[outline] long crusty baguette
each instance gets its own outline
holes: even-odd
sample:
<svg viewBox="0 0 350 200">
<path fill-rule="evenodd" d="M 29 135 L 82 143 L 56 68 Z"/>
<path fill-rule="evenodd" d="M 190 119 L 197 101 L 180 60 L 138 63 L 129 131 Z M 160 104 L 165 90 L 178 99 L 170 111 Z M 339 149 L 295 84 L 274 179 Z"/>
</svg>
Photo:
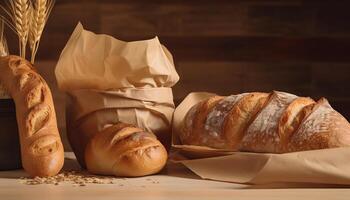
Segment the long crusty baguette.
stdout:
<svg viewBox="0 0 350 200">
<path fill-rule="evenodd" d="M 94 135 L 89 142 L 85 150 L 85 160 L 88 171 L 92 173 L 105 175 L 126 176 L 131 177 L 148 175 L 156 173 L 160 171 L 165 166 L 167 158 L 167 153 L 164 147 L 157 139 L 155 135 L 129 124 L 121 123 L 117 123 L 106 128 L 102 131 Z"/>
<path fill-rule="evenodd" d="M 214 96 L 195 105 L 189 110 L 183 122 L 179 137 L 183 144 L 205 146 L 215 148 L 240 151 L 279 153 L 336 147 L 350 146 L 350 124 L 344 117 L 333 109 L 329 104 L 327 100 L 323 98 L 316 102 L 310 98 L 302 97 L 283 92 L 274 91 L 271 94 L 254 92 L 228 96 L 226 97 Z"/>
<path fill-rule="evenodd" d="M 16 113 L 20 140 L 22 163 L 24 169 L 32 176 L 49 176 L 56 175 L 62 168 L 64 160 L 64 152 L 57 126 L 54 106 L 50 90 L 43 78 L 37 73 L 29 62 L 17 56 L 0 57 L 0 81 L 14 100 L 16 107 Z"/>
</svg>

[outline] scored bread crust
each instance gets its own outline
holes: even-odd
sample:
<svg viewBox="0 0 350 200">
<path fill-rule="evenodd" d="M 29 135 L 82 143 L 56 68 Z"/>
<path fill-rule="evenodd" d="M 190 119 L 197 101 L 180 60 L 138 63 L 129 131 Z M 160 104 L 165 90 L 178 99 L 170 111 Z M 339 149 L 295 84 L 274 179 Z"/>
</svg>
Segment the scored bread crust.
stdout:
<svg viewBox="0 0 350 200">
<path fill-rule="evenodd" d="M 211 147 L 224 149 L 227 148 L 227 141 L 223 132 L 223 128 L 225 120 L 234 105 L 247 95 L 246 93 L 236 95 L 231 95 L 221 99 L 215 103 L 210 110 L 207 115 L 204 124 L 204 130 L 200 132 L 201 134 L 200 140 L 201 139 L 200 143 Z"/>
<path fill-rule="evenodd" d="M 191 145 L 205 146 L 213 148 L 240 151 L 279 153 L 316 149 L 350 146 L 350 124 L 343 116 L 334 110 L 324 98 L 316 102 L 310 98 L 306 97 L 299 97 L 295 95 L 283 92 L 274 91 L 270 94 L 264 93 L 247 93 L 225 97 L 221 97 L 215 96 L 198 103 L 192 107 L 186 116 L 183 122 L 185 133 L 180 133 L 180 139 L 182 144 Z"/>
<path fill-rule="evenodd" d="M 64 152 L 57 126 L 55 110 L 50 89 L 43 78 L 38 74 L 30 63 L 21 57 L 15 56 L 0 57 L 0 81 L 11 96 L 15 100 L 17 121 L 19 133 L 21 151 L 22 167 L 32 176 L 52 176 L 57 174 L 62 168 L 64 160 Z"/>
<path fill-rule="evenodd" d="M 293 100 L 297 98 L 297 96 L 288 93 L 273 91 L 273 93 L 268 101 L 264 107 L 260 111 L 257 116 L 252 122 L 249 126 L 242 140 L 240 149 L 244 151 L 265 152 L 277 152 L 279 148 L 279 144 L 280 140 L 278 132 L 278 122 L 284 111 Z"/>
<path fill-rule="evenodd" d="M 287 152 L 286 148 L 291 136 L 296 130 L 299 126 L 302 120 L 309 114 L 311 110 L 306 106 L 312 106 L 316 103 L 313 99 L 306 97 L 298 97 L 288 105 L 288 106 L 280 118 L 278 128 L 278 132 L 280 139 L 280 146 L 278 151 L 281 152 Z"/>
<path fill-rule="evenodd" d="M 309 114 L 303 121 L 296 132 L 292 135 L 290 141 L 287 146 L 287 151 L 292 151 L 309 150 L 335 147 L 350 146 L 350 125 L 348 121 L 340 114 L 333 109 L 325 98 L 321 98 L 313 108 Z"/>
<path fill-rule="evenodd" d="M 204 131 L 204 127 L 207 116 L 211 109 L 215 106 L 217 102 L 224 98 L 225 97 L 218 96 L 214 96 L 207 99 L 192 107 L 192 109 L 185 117 L 185 122 L 182 127 L 182 131 L 180 133 L 180 138 L 184 144 L 187 144 L 200 145 L 202 140 L 202 132 Z"/>
<path fill-rule="evenodd" d="M 86 166 L 89 172 L 97 174 L 133 177 L 139 176 L 143 176 L 157 173 L 165 166 L 167 158 L 167 153 L 163 145 L 159 141 L 154 134 L 143 130 L 143 129 L 124 123 L 118 123 L 113 125 L 94 135 L 87 145 L 85 152 L 85 158 Z"/>
<path fill-rule="evenodd" d="M 239 101 L 235 104 L 226 118 L 223 127 L 223 131 L 225 136 L 226 144 L 226 149 L 237 150 L 247 128 L 258 112 L 262 109 L 269 97 L 269 94 L 265 93 L 254 92 L 245 96 Z"/>
</svg>

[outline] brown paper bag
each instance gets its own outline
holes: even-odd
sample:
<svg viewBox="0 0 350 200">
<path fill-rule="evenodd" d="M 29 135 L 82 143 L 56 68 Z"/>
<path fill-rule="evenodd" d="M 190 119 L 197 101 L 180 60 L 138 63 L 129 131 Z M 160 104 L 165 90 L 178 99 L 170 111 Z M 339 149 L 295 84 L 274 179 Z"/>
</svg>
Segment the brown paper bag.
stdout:
<svg viewBox="0 0 350 200">
<path fill-rule="evenodd" d="M 79 22 L 73 33 L 62 52 L 56 67 L 55 72 L 59 88 L 67 93 L 66 110 L 68 139 L 80 163 L 84 166 L 84 156 L 85 146 L 92 136 L 111 124 L 122 122 L 133 124 L 156 134 L 161 141 L 170 143 L 171 131 L 171 124 L 174 107 L 172 91 L 171 87 L 178 81 L 179 77 L 175 69 L 172 56 L 166 48 L 161 45 L 157 37 L 147 40 L 128 42 L 121 41 L 107 35 L 98 35 L 84 29 Z"/>
<path fill-rule="evenodd" d="M 350 185 L 350 148 L 340 148 L 317 150 L 280 154 L 251 153 L 243 152 L 232 152 L 225 150 L 220 150 L 204 147 L 188 145 L 181 145 L 178 136 L 181 124 L 188 110 L 195 104 L 215 94 L 209 93 L 190 93 L 176 109 L 174 113 L 173 126 L 172 147 L 184 156 L 175 155 L 173 161 L 182 163 L 202 178 L 223 181 L 242 183 L 260 184 L 289 182 L 333 184 L 339 184 Z"/>
</svg>

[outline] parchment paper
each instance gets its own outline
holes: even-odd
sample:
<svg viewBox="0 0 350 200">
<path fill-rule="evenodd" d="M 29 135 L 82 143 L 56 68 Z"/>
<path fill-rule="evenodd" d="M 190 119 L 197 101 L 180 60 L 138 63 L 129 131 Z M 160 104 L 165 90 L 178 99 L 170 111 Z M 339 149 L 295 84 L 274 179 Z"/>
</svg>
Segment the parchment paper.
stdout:
<svg viewBox="0 0 350 200">
<path fill-rule="evenodd" d="M 225 150 L 218 150 L 205 147 L 186 145 L 181 145 L 178 135 L 181 123 L 187 112 L 194 104 L 215 94 L 207 93 L 190 93 L 176 109 L 174 113 L 173 128 L 172 146 L 179 154 L 173 157 L 173 161 L 182 163 L 202 178 L 223 181 L 242 183 L 258 184 L 290 182 L 291 183 L 311 183 L 334 184 L 350 185 L 350 148 L 338 148 L 298 152 L 282 154 L 249 153 L 245 152 L 232 152 Z"/>
<path fill-rule="evenodd" d="M 79 22 L 61 54 L 55 70 L 56 77 L 59 88 L 67 93 L 66 109 L 68 138 L 79 161 L 83 164 L 83 156 L 86 143 L 92 136 L 107 126 L 119 122 L 130 123 L 155 133 L 162 142 L 170 144 L 172 115 L 175 107 L 171 87 L 180 79 L 175 69 L 172 55 L 159 41 L 157 37 L 148 40 L 125 42 L 103 34 L 96 34 L 85 30 Z"/>
</svg>

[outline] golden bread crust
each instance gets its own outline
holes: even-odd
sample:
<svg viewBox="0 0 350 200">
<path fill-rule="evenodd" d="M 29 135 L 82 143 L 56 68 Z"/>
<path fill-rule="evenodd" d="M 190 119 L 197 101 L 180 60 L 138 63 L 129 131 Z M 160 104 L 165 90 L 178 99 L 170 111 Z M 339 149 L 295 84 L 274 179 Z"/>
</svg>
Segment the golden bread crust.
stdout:
<svg viewBox="0 0 350 200">
<path fill-rule="evenodd" d="M 350 124 L 344 117 L 333 109 L 329 104 L 327 100 L 323 98 L 317 102 L 307 97 L 299 97 L 295 95 L 283 92 L 274 91 L 270 94 L 257 92 L 251 93 L 245 93 L 226 97 L 216 96 L 198 103 L 191 108 L 184 119 L 182 131 L 180 135 L 181 144 L 204 146 L 213 148 L 240 151 L 281 153 L 317 149 L 350 146 Z"/>
<path fill-rule="evenodd" d="M 64 160 L 64 152 L 57 126 L 55 110 L 50 89 L 43 78 L 37 73 L 29 62 L 17 56 L 0 57 L 0 81 L 15 101 L 18 126 L 21 149 L 22 165 L 26 172 L 33 176 L 52 176 L 57 174 L 62 168 Z"/>
<path fill-rule="evenodd" d="M 85 150 L 85 158 L 86 166 L 89 172 L 97 174 L 133 177 L 139 176 L 143 176 L 157 173 L 165 166 L 167 158 L 167 153 L 163 145 L 159 142 L 154 134 L 128 124 L 122 123 L 118 123 L 113 125 L 94 135 L 88 144 Z"/>
</svg>

